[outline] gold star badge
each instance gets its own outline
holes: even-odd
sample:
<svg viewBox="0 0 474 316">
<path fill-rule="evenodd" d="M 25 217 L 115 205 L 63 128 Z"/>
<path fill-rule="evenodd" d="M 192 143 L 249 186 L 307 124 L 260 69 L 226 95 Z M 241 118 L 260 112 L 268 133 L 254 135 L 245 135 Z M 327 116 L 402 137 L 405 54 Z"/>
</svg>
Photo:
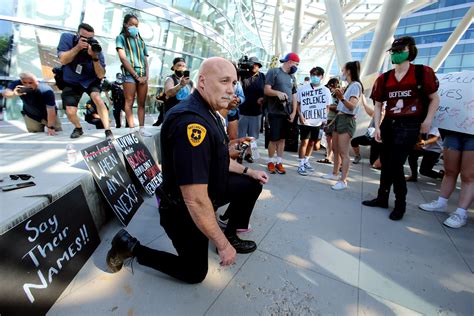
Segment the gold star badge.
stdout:
<svg viewBox="0 0 474 316">
<path fill-rule="evenodd" d="M 194 124 L 189 124 L 187 127 L 187 131 L 188 139 L 191 145 L 194 147 L 198 146 L 204 141 L 207 131 L 202 125 L 193 123 Z"/>
</svg>

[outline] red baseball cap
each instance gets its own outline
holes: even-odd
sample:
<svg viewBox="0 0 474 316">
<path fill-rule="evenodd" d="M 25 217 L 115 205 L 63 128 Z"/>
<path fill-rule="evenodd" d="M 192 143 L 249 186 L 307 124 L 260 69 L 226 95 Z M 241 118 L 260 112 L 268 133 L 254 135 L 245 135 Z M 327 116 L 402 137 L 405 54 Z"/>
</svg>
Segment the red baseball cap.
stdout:
<svg viewBox="0 0 474 316">
<path fill-rule="evenodd" d="M 288 53 L 283 59 L 279 59 L 281 60 L 279 61 L 283 63 L 292 60 L 290 61 L 300 62 L 300 59 L 298 55 L 297 54 L 292 52 L 293 53 Z"/>
</svg>

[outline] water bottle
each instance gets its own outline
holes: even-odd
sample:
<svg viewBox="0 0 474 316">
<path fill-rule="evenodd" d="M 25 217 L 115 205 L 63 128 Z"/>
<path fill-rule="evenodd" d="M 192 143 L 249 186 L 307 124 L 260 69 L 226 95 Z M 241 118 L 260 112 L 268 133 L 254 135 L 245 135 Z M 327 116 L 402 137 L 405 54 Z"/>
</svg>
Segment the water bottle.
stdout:
<svg viewBox="0 0 474 316">
<path fill-rule="evenodd" d="M 69 144 L 66 146 L 67 162 L 69 164 L 73 164 L 76 162 L 77 156 L 77 152 L 74 145 L 73 144 Z"/>
<path fill-rule="evenodd" d="M 257 141 L 254 139 L 253 139 L 250 144 L 251 150 L 251 154 L 253 159 L 258 159 L 260 158 L 260 154 L 259 153 Z"/>
</svg>

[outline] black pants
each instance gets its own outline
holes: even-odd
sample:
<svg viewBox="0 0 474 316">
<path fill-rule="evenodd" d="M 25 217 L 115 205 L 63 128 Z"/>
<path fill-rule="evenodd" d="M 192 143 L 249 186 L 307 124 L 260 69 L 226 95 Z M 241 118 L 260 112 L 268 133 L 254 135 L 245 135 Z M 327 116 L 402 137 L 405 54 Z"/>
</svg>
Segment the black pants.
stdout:
<svg viewBox="0 0 474 316">
<path fill-rule="evenodd" d="M 408 159 L 411 171 L 412 177 L 416 178 L 418 174 L 418 158 L 423 157 L 421 162 L 420 169 L 420 174 L 435 179 L 442 178 L 442 174 L 439 172 L 433 170 L 433 168 L 438 161 L 440 156 L 440 153 L 425 150 L 421 150 L 413 149 L 410 153 Z"/>
<path fill-rule="evenodd" d="M 370 164 L 373 165 L 375 161 L 379 158 L 381 149 L 381 144 L 377 142 L 374 138 L 368 137 L 367 135 L 363 135 L 353 138 L 351 141 L 351 147 L 356 148 L 362 145 L 363 146 L 370 146 Z"/>
<path fill-rule="evenodd" d="M 123 108 L 118 108 L 114 107 L 113 110 L 113 114 L 116 124 L 116 128 L 121 128 L 121 112 L 124 111 Z M 126 125 L 125 127 L 127 128 L 129 127 L 127 119 L 126 121 L 125 119 Z"/>
<path fill-rule="evenodd" d="M 393 185 L 396 201 L 394 207 L 405 208 L 407 190 L 404 169 L 404 165 L 409 154 L 418 140 L 420 126 L 419 122 L 398 121 L 385 118 L 381 125 L 381 129 L 382 143 L 380 156 L 382 165 L 378 198 L 384 200 L 388 200 L 391 187 Z"/>
<path fill-rule="evenodd" d="M 176 250 L 178 255 L 156 250 L 140 245 L 136 246 L 134 250 L 134 255 L 139 263 L 157 270 L 169 275 L 184 282 L 193 284 L 202 282 L 206 277 L 208 270 L 208 252 L 209 240 L 198 228 L 194 223 L 188 211 L 185 207 L 176 208 L 168 207 L 164 204 L 160 204 L 160 213 L 161 223 Z M 229 221 L 225 234 L 235 233 L 235 229 L 244 223 L 248 223 L 251 214 L 256 201 L 263 187 L 258 182 L 243 175 L 230 174 L 227 193 L 216 203 L 219 205 L 224 205 L 230 202 L 228 210 L 229 214 Z"/>
</svg>

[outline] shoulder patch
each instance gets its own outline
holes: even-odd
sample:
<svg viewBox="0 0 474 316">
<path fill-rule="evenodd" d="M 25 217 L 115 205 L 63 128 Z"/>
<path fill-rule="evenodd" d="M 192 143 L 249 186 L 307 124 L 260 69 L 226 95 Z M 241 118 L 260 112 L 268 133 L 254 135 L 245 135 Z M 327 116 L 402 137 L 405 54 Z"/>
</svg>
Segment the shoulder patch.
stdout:
<svg viewBox="0 0 474 316">
<path fill-rule="evenodd" d="M 204 140 L 207 132 L 206 128 L 199 124 L 193 123 L 194 124 L 189 124 L 187 127 L 187 133 L 188 139 L 190 143 L 193 147 L 199 146 Z"/>
</svg>

